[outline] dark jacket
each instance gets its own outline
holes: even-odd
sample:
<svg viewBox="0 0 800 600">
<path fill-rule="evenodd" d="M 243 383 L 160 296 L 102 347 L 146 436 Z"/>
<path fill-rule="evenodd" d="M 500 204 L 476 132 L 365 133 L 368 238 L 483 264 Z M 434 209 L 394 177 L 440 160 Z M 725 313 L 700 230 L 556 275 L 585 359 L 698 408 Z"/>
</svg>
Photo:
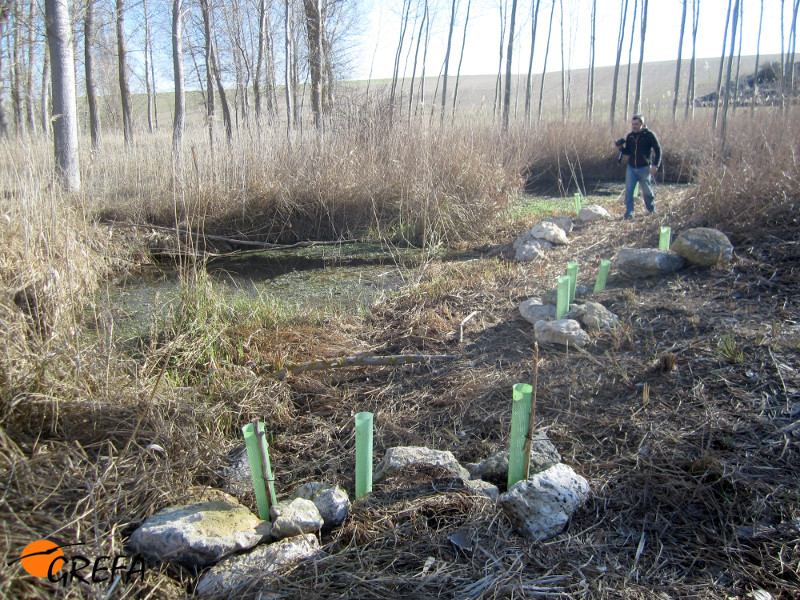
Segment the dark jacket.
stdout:
<svg viewBox="0 0 800 600">
<path fill-rule="evenodd" d="M 656 167 L 661 167 L 661 148 L 658 140 L 655 134 L 644 126 L 642 126 L 638 133 L 630 132 L 627 136 L 623 145 L 620 149 L 623 154 L 628 155 L 628 164 L 633 167 L 638 168 L 652 165 Z"/>
</svg>

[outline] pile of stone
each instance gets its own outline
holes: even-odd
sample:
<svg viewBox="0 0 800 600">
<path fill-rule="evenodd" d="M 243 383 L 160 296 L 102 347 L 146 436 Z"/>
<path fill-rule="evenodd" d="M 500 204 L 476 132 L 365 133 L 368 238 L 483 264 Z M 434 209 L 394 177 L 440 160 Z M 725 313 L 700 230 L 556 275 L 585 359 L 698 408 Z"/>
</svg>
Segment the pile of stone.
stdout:
<svg viewBox="0 0 800 600">
<path fill-rule="evenodd" d="M 266 598 L 278 593 L 278 579 L 282 570 L 302 560 L 318 560 L 326 556 L 320 546 L 318 533 L 342 525 L 352 508 L 346 492 L 340 487 L 323 483 L 309 483 L 299 487 L 288 499 L 271 508 L 271 522 L 260 519 L 228 493 L 215 489 L 212 500 L 186 505 L 168 507 L 146 519 L 131 535 L 128 544 L 129 549 L 156 563 L 175 563 L 200 574 L 196 588 L 197 595 L 236 595 L 255 586 Z M 561 461 L 561 456 L 543 431 L 535 432 L 531 450 L 530 478 L 519 482 L 501 495 L 498 485 L 505 486 L 508 474 L 508 451 L 501 451 L 479 463 L 462 466 L 450 452 L 420 447 L 390 447 L 372 473 L 375 484 L 386 481 L 401 470 L 411 467 L 436 468 L 463 482 L 463 490 L 477 499 L 492 503 L 507 515 L 520 534 L 541 541 L 562 533 L 573 514 L 590 495 L 589 483 Z M 240 463 L 228 470 L 234 480 L 233 487 L 239 487 L 243 468 Z"/>
<path fill-rule="evenodd" d="M 543 220 L 514 241 L 513 247 L 516 253 L 515 257 L 518 262 L 528 262 L 545 258 L 547 250 L 551 249 L 556 246 L 561 246 L 570 244 L 567 234 L 572 232 L 574 224 L 572 219 L 564 217 Z M 577 223 L 587 223 L 593 221 L 611 219 L 611 216 L 606 209 L 598 205 L 583 206 L 575 219 Z"/>
</svg>

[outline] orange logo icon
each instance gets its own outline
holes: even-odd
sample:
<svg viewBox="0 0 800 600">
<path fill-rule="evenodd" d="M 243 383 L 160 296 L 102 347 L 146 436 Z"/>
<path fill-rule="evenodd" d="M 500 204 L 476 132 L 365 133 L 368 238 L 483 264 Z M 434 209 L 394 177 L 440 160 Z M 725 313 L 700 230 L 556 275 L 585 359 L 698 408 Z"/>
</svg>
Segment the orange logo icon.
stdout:
<svg viewBox="0 0 800 600">
<path fill-rule="evenodd" d="M 67 562 L 61 547 L 49 540 L 37 540 L 27 545 L 23 551 L 20 559 L 22 567 L 31 575 L 42 578 L 47 578 L 49 575 L 57 573 Z"/>
</svg>

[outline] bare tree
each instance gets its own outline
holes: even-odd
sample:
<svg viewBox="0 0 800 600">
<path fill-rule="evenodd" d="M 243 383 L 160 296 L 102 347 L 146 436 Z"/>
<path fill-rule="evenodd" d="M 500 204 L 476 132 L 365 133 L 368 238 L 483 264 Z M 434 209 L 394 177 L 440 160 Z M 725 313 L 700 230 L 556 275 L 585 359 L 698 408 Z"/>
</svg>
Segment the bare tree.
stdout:
<svg viewBox="0 0 800 600">
<path fill-rule="evenodd" d="M 41 85 L 40 108 L 40 117 L 42 130 L 45 137 L 49 139 L 50 131 L 50 119 L 49 102 L 51 94 L 49 93 L 50 81 L 50 55 L 47 43 L 43 51 L 43 59 Z"/>
<path fill-rule="evenodd" d="M 530 123 L 531 117 L 532 76 L 533 60 L 534 55 L 536 35 L 538 20 L 538 12 L 541 4 L 541 0 L 532 0 L 531 48 L 526 83 L 525 112 L 526 122 Z"/>
<path fill-rule="evenodd" d="M 464 51 L 466 43 L 467 26 L 468 26 L 471 3 L 471 0 L 467 0 L 467 4 L 462 42 L 462 44 L 459 61 L 456 78 L 456 83 L 454 88 L 453 101 L 452 105 L 453 107 L 453 118 L 455 118 L 456 105 L 458 93 L 461 69 L 463 61 Z"/>
<path fill-rule="evenodd" d="M 634 104 L 636 113 L 641 112 L 641 99 L 643 68 L 643 62 L 646 33 L 647 19 L 649 0 L 643 0 L 641 22 L 640 56 L 638 65 L 635 98 Z"/>
<path fill-rule="evenodd" d="M 759 24 L 754 71 L 753 78 L 753 87 L 751 101 L 751 117 L 754 116 L 756 103 L 759 95 L 759 72 L 760 50 L 762 31 L 764 7 L 764 0 L 760 0 Z"/>
<path fill-rule="evenodd" d="M 545 50 L 544 62 L 540 84 L 538 104 L 537 121 L 541 121 L 543 106 L 543 92 L 546 75 L 547 66 L 552 30 L 553 20 L 555 8 L 555 0 L 552 0 L 548 30 L 548 35 Z"/>
<path fill-rule="evenodd" d="M 417 37 L 411 76 L 410 89 L 408 107 L 408 120 L 411 121 L 414 113 L 413 113 L 415 81 L 421 43 L 425 26 L 428 19 L 429 5 L 428 0 L 425 0 L 422 19 L 420 23 L 419 31 Z"/>
<path fill-rule="evenodd" d="M 736 71 L 734 79 L 735 93 L 734 101 L 732 110 L 734 114 L 738 103 L 739 89 L 742 45 L 743 33 L 744 11 L 744 2 L 743 0 L 739 2 L 739 15 L 738 48 L 736 62 Z"/>
<path fill-rule="evenodd" d="M 304 5 L 308 38 L 308 56 L 311 81 L 311 105 L 314 124 L 318 129 L 322 127 L 322 68 L 323 64 L 322 49 L 322 25 L 320 0 L 304 0 Z"/>
<path fill-rule="evenodd" d="M 512 77 L 511 71 L 512 67 L 513 43 L 515 26 L 515 20 L 517 4 L 517 0 L 512 0 L 512 4 L 510 22 L 508 36 L 508 44 L 506 54 L 506 70 L 505 89 L 503 103 L 502 125 L 504 132 L 508 130 L 509 123 L 510 109 L 511 83 Z"/>
<path fill-rule="evenodd" d="M 285 27 L 285 88 L 287 111 L 287 137 L 295 120 L 295 109 L 293 83 L 293 78 L 291 73 L 293 60 L 293 40 L 291 8 L 292 0 L 285 0 L 285 19 L 284 23 Z"/>
<path fill-rule="evenodd" d="M 11 64 L 12 72 L 11 98 L 15 132 L 19 135 L 25 132 L 25 128 L 22 91 L 22 76 L 23 72 L 22 57 L 22 29 L 23 25 L 22 10 L 22 4 L 21 0 L 14 0 L 13 4 L 12 55 Z"/>
<path fill-rule="evenodd" d="M 153 108 L 155 103 L 154 90 L 152 86 L 149 74 L 150 70 L 151 37 L 150 28 L 150 20 L 147 5 L 147 0 L 142 0 L 142 6 L 144 21 L 145 32 L 144 49 L 144 71 L 146 87 L 148 127 L 150 133 L 154 133 L 154 127 Z M 90 2 L 93 0 L 87 0 Z"/>
<path fill-rule="evenodd" d="M 129 147 L 133 142 L 132 111 L 130 89 L 128 79 L 127 52 L 124 25 L 124 0 L 116 0 L 116 23 L 117 45 L 118 69 L 118 75 L 122 109 L 123 129 L 125 145 Z"/>
<path fill-rule="evenodd" d="M 172 13 L 172 45 L 175 98 L 173 125 L 173 158 L 176 165 L 180 166 L 182 160 L 184 127 L 185 101 L 182 38 L 182 0 L 173 0 Z"/>
<path fill-rule="evenodd" d="M 5 88 L 3 76 L 4 71 L 3 66 L 3 53 L 0 47 L 0 138 L 8 135 L 8 123 L 5 106 Z M 9 21 L 11 5 L 10 0 L 5 0 L 0 3 L 0 42 L 3 38 Z"/>
<path fill-rule="evenodd" d="M 500 20 L 500 34 L 499 57 L 495 88 L 493 108 L 493 117 L 497 118 L 499 108 L 501 99 L 502 81 L 502 71 L 504 50 L 507 10 L 507 0 L 499 0 L 498 4 Z"/>
<path fill-rule="evenodd" d="M 590 52 L 589 70 L 587 88 L 587 117 L 590 123 L 593 119 L 594 89 L 595 71 L 595 58 L 596 36 L 596 24 L 597 0 L 592 0 L 591 23 Z"/>
<path fill-rule="evenodd" d="M 561 62 L 561 94 L 562 116 L 562 123 L 566 121 L 569 110 L 568 105 L 569 84 L 567 82 L 567 73 L 568 69 L 565 58 L 565 43 L 564 26 L 565 14 L 563 0 L 559 0 L 560 18 L 560 40 Z"/>
<path fill-rule="evenodd" d="M 261 103 L 262 95 L 261 84 L 262 74 L 265 70 L 265 63 L 267 63 L 269 34 L 268 30 L 269 16 L 269 11 L 271 8 L 271 2 L 268 4 L 267 0 L 259 0 L 258 37 L 258 42 L 257 57 L 253 81 L 254 91 L 254 105 L 257 120 L 261 118 Z"/>
<path fill-rule="evenodd" d="M 52 64 L 53 122 L 52 120 L 54 145 L 55 167 L 56 176 L 67 191 L 78 191 L 81 187 L 78 147 L 78 134 L 74 59 L 71 38 L 71 23 L 67 0 L 45 0 L 45 19 L 48 42 Z"/>
<path fill-rule="evenodd" d="M 790 30 L 790 48 L 788 60 L 788 84 L 790 94 L 794 95 L 795 75 L 795 63 L 796 49 L 798 12 L 800 8 L 800 0 L 794 0 L 792 11 L 792 22 Z"/>
<path fill-rule="evenodd" d="M 613 80 L 610 113 L 610 128 L 613 133 L 614 126 L 619 74 L 621 57 L 624 40 L 625 27 L 627 18 L 628 6 L 628 0 L 621 0 L 620 29 L 619 27 L 617 50 L 615 66 Z"/>
<path fill-rule="evenodd" d="M 221 77 L 220 68 L 212 33 L 211 11 L 208 0 L 200 0 L 201 11 L 204 22 L 204 35 L 208 36 L 205 43 L 207 47 L 208 57 L 207 65 L 210 65 L 210 70 L 217 87 L 217 90 L 220 97 L 220 103 L 223 113 L 223 121 L 226 132 L 226 137 L 229 143 L 232 141 L 233 127 L 229 105 L 227 99 L 227 95 Z M 209 99 L 213 96 L 213 92 L 209 92 Z M 210 83 L 209 90 L 211 90 Z"/>
<path fill-rule="evenodd" d="M 101 144 L 100 121 L 95 80 L 94 55 L 93 49 L 95 42 L 95 0 L 87 0 L 84 22 L 84 65 L 86 93 L 89 116 L 89 123 L 92 148 L 96 150 L 100 150 Z"/>
<path fill-rule="evenodd" d="M 731 32 L 731 37 L 730 48 L 727 59 L 725 89 L 722 116 L 721 135 L 723 146 L 724 146 L 726 136 L 727 116 L 731 93 L 731 82 L 733 58 L 736 45 L 736 39 L 738 23 L 740 0 L 735 0 L 735 4 L 733 8 L 733 22 Z"/>
<path fill-rule="evenodd" d="M 724 68 L 727 43 L 733 0 L 728 0 L 727 14 L 723 41 L 723 45 L 721 55 L 716 90 L 716 94 L 713 118 L 713 127 L 715 131 L 718 124 L 718 115 L 722 89 L 722 81 Z"/>
<path fill-rule="evenodd" d="M 34 66 L 35 62 L 34 45 L 34 28 L 35 2 L 30 0 L 28 7 L 29 10 L 26 24 L 27 34 L 27 62 L 26 66 L 27 70 L 26 76 L 27 86 L 25 97 L 25 103 L 27 126 L 28 131 L 32 134 L 36 131 L 34 112 Z"/>
<path fill-rule="evenodd" d="M 403 10 L 401 10 L 401 29 L 394 64 L 392 82 L 390 90 L 390 120 L 392 119 L 394 111 L 394 107 L 399 76 L 399 71 L 404 41 L 409 19 L 408 20 L 411 4 L 411 0 L 404 0 L 403 5 Z"/>
<path fill-rule="evenodd" d="M 673 97 L 673 121 L 677 120 L 676 119 L 678 100 L 680 85 L 680 80 L 682 64 L 682 51 L 684 39 L 688 0 L 683 0 L 680 32 L 677 59 L 674 90 Z"/>
<path fill-rule="evenodd" d="M 444 125 L 444 119 L 447 96 L 447 89 L 449 62 L 452 43 L 452 36 L 454 27 L 457 4 L 457 0 L 452 0 L 451 16 L 450 21 L 447 46 L 444 62 L 443 73 L 443 82 L 441 102 L 441 108 L 440 125 Z"/>
<path fill-rule="evenodd" d="M 632 51 L 634 43 L 634 37 L 633 32 L 636 26 L 636 21 L 638 9 L 638 0 L 634 0 L 633 14 L 631 30 L 632 31 L 629 47 L 626 83 L 625 100 L 625 115 L 627 116 L 629 111 L 630 93 L 630 85 L 632 62 Z"/>
<path fill-rule="evenodd" d="M 203 21 L 204 51 L 205 74 L 206 86 L 206 126 L 208 130 L 210 148 L 213 154 L 214 146 L 214 129 L 215 107 L 214 76 L 212 58 L 212 40 L 209 8 L 206 2 L 201 2 L 201 10 Z"/>
<path fill-rule="evenodd" d="M 687 119 L 690 115 L 691 110 L 691 117 L 694 117 L 694 103 L 696 83 L 696 62 L 697 36 L 699 21 L 699 0 L 692 0 L 692 54 L 690 62 L 689 81 L 687 87 L 687 93 L 684 118 Z"/>
</svg>

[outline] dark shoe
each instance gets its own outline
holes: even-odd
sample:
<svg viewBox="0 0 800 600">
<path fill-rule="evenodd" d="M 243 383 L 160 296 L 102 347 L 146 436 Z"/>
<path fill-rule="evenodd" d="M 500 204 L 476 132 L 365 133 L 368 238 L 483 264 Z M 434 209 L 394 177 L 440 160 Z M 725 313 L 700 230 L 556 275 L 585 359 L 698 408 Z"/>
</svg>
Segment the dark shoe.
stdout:
<svg viewBox="0 0 800 600">
<path fill-rule="evenodd" d="M 651 214 L 657 214 L 655 207 L 652 209 L 648 209 L 648 213 Z"/>
<path fill-rule="evenodd" d="M 627 212 L 626 212 L 622 218 L 624 220 L 629 220 L 633 219 L 633 213 Z"/>
</svg>

